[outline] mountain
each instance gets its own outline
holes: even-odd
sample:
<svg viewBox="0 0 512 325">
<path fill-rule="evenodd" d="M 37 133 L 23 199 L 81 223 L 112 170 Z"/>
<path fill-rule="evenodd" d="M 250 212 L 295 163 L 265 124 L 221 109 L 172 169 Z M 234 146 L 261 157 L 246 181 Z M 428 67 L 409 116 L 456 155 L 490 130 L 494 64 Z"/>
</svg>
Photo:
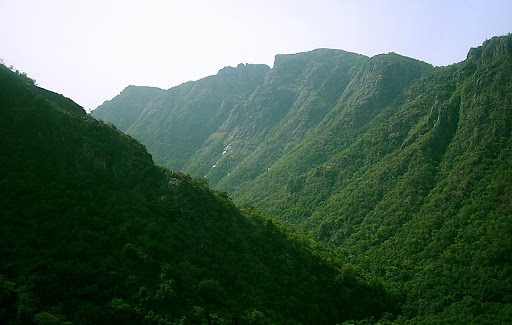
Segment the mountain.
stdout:
<svg viewBox="0 0 512 325">
<path fill-rule="evenodd" d="M 276 56 L 275 64 L 252 94 L 236 104 L 226 118 L 192 154 L 188 154 L 179 166 L 193 175 L 207 177 L 214 188 L 225 190 L 239 203 L 245 202 L 280 220 L 302 229 L 336 249 L 351 262 L 381 278 L 402 297 L 402 314 L 392 321 L 430 324 L 459 323 L 491 324 L 512 322 L 512 268 L 511 259 L 512 209 L 511 157 L 512 81 L 512 35 L 491 38 L 481 46 L 470 50 L 465 61 L 446 67 L 437 67 L 392 53 L 378 55 L 371 58 L 338 50 L 321 49 L 304 53 Z M 162 129 L 152 129 L 153 141 L 166 142 Z M 141 130 L 133 128 L 132 136 L 141 139 Z M 154 110 L 165 111 L 165 107 L 152 106 Z M 136 123 L 142 124 L 144 117 L 141 113 Z"/>
<path fill-rule="evenodd" d="M 156 165 L 142 144 L 109 124 L 94 119 L 70 99 L 38 87 L 27 77 L 0 66 L 0 128 L 1 136 L 0 207 L 1 215 L 0 238 L 0 317 L 5 324 L 336 324 L 345 320 L 378 317 L 385 311 L 396 312 L 395 297 L 388 293 L 380 282 L 366 278 L 358 268 L 342 262 L 338 256 L 312 239 L 265 216 L 250 207 L 237 208 L 224 192 L 209 189 L 204 179 L 191 177 Z"/>
<path fill-rule="evenodd" d="M 490 40 L 469 52 L 467 60 L 455 65 L 427 72 L 404 91 L 397 100 L 382 111 L 368 131 L 347 148 L 329 156 L 316 167 L 302 173 L 295 168 L 287 175 L 288 183 L 282 182 L 269 187 L 269 179 L 281 177 L 283 169 L 289 169 L 307 156 L 297 151 L 266 175 L 246 184 L 238 196 L 271 214 L 298 225 L 337 248 L 353 262 L 385 279 L 391 286 L 400 290 L 407 299 L 403 306 L 405 316 L 417 322 L 434 323 L 509 323 L 511 319 L 512 276 L 510 252 L 512 223 L 510 205 L 512 200 L 510 178 L 511 173 L 512 71 L 512 36 Z M 304 143 L 304 150 L 312 154 L 315 146 Z"/>
<path fill-rule="evenodd" d="M 177 170 L 182 170 L 186 162 L 201 146 L 208 138 L 225 120 L 236 104 L 248 98 L 264 80 L 266 74 L 270 68 L 265 65 L 240 64 L 236 68 L 226 67 L 219 71 L 217 75 L 208 77 L 195 82 L 188 82 L 163 92 L 155 91 L 149 92 L 146 87 L 129 87 L 116 97 L 94 110 L 93 116 L 111 122 L 129 134 L 136 135 L 138 140 L 142 141 L 155 156 L 157 163 L 165 165 Z M 144 93 L 144 98 L 137 99 L 137 93 Z M 154 133 L 159 133 L 159 137 L 154 137 Z M 124 104 L 130 102 L 129 107 Z"/>
<path fill-rule="evenodd" d="M 164 92 L 161 88 L 151 87 L 129 86 L 120 93 L 120 95 L 109 101 L 106 101 L 101 105 L 95 109 L 95 117 L 115 124 L 117 128 L 124 132 L 132 125 L 142 112 L 142 110 L 152 98 Z M 122 107 L 122 110 L 118 110 L 117 107 Z"/>
<path fill-rule="evenodd" d="M 362 132 L 375 114 L 424 71 L 433 68 L 428 64 L 392 53 L 371 58 L 339 50 L 319 49 L 314 51 L 290 55 L 277 55 L 273 70 L 265 66 L 240 65 L 236 68 L 225 68 L 216 75 L 170 89 L 163 95 L 154 97 L 150 103 L 139 109 L 140 115 L 126 131 L 147 145 L 157 161 L 171 168 L 183 170 L 197 176 L 206 176 L 212 184 L 233 192 L 237 186 L 260 175 L 308 136 L 314 139 L 318 138 L 318 134 L 310 134 L 315 130 L 345 128 L 345 123 L 352 123 L 345 132 Z M 247 91 L 245 96 L 233 96 L 236 92 L 234 85 L 225 88 L 225 77 L 257 66 L 259 79 L 231 78 L 236 86 Z M 98 118 L 105 117 L 106 108 L 102 105 L 91 113 Z M 120 116 L 126 108 L 121 104 L 107 108 Z M 214 98 L 228 96 L 236 97 L 230 106 Z M 128 100 L 123 92 L 110 103 L 121 103 Z M 365 115 L 356 115 L 357 120 L 354 124 L 354 111 L 365 110 Z M 105 120 L 116 124 L 117 120 Z"/>
</svg>

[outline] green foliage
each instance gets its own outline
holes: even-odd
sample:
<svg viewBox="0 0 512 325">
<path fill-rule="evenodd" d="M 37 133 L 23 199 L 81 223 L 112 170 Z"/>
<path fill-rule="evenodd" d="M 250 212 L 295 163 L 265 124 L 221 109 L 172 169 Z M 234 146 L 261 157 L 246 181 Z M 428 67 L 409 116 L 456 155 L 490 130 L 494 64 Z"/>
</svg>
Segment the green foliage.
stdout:
<svg viewBox="0 0 512 325">
<path fill-rule="evenodd" d="M 209 189 L 207 179 L 195 178 L 154 165 L 151 157 L 139 142 L 108 125 L 89 116 L 76 104 L 55 94 L 22 82 L 11 71 L 0 67 L 0 127 L 1 141 L 0 202 L 1 219 L 0 234 L 0 315 L 3 323 L 72 324 L 295 324 L 303 323 L 335 324 L 348 319 L 358 319 L 395 310 L 393 298 L 380 284 L 366 279 L 364 273 L 345 266 L 333 252 L 316 243 L 310 238 L 278 223 L 249 207 L 238 209 L 225 192 Z"/>
<path fill-rule="evenodd" d="M 508 315 L 512 285 L 510 251 L 511 210 L 507 207 L 510 200 L 510 160 L 512 104 L 510 95 L 511 73 L 511 37 L 494 40 L 481 49 L 489 61 L 465 61 L 460 64 L 431 72 L 422 77 L 381 112 L 369 129 L 347 147 L 333 145 L 340 153 L 329 154 L 325 163 L 314 148 L 303 141 L 300 149 L 289 154 L 294 160 L 280 160 L 270 171 L 244 186 L 242 191 L 233 193 L 236 199 L 245 199 L 271 214 L 303 227 L 319 238 L 329 242 L 354 263 L 384 279 L 405 298 L 401 322 L 450 323 L 455 321 L 465 297 L 472 297 L 475 306 L 489 306 L 489 308 L 473 308 L 457 323 L 465 323 L 472 318 L 484 323 L 500 322 L 494 314 Z M 301 174 L 301 161 L 308 161 L 306 155 L 298 155 L 301 149 L 309 153 L 320 164 Z M 282 178 L 283 171 L 291 176 Z"/>
<path fill-rule="evenodd" d="M 191 152 L 176 151 L 173 158 L 166 156 L 162 163 L 179 161 L 185 170 L 200 177 L 206 175 L 214 187 L 228 192 L 237 203 L 248 202 L 243 211 L 253 211 L 251 205 L 289 224 L 299 227 L 333 247 L 350 262 L 384 281 L 401 300 L 401 314 L 387 314 L 380 318 L 360 320 L 359 324 L 378 322 L 383 324 L 398 323 L 440 324 L 445 323 L 509 323 L 512 291 L 511 245 L 512 221 L 511 197 L 512 63 L 512 36 L 491 38 L 481 46 L 470 50 L 467 59 L 459 64 L 435 69 L 427 64 L 392 53 L 369 58 L 341 51 L 320 50 L 292 55 L 277 55 L 274 68 L 268 72 L 263 83 L 251 94 L 239 99 L 227 115 L 219 103 L 210 108 L 223 118 L 190 146 Z M 157 159 L 172 145 L 168 137 L 154 128 L 137 128 L 134 137 L 159 143 L 150 149 Z M 181 139 L 172 139 L 183 148 L 190 144 L 187 137 L 180 133 Z M 181 111 L 177 109 L 167 116 L 180 121 Z M 179 101 L 182 95 L 173 90 L 168 95 Z M 165 105 L 151 107 L 165 115 Z M 215 118 L 210 115 L 200 123 L 206 125 Z M 216 192 L 217 199 L 227 200 L 226 195 Z M 293 302 L 298 296 L 293 294 L 286 298 Z M 287 265 L 285 254 L 280 264 Z M 268 317 L 265 310 L 254 307 Z"/>
<path fill-rule="evenodd" d="M 172 169 L 182 170 L 186 162 L 201 146 L 215 130 L 219 128 L 239 101 L 248 97 L 262 83 L 269 68 L 265 65 L 240 65 L 236 68 L 227 67 L 219 71 L 217 75 L 204 78 L 198 81 L 185 83 L 165 91 L 156 88 L 130 86 L 113 99 L 100 106 L 92 112 L 93 116 L 112 122 L 118 126 L 120 130 L 125 131 L 143 142 L 155 156 L 157 163 L 163 164 Z"/>
<path fill-rule="evenodd" d="M 49 312 L 43 312 L 36 314 L 34 317 L 34 323 L 38 324 L 39 325 L 57 325 L 61 322 L 60 321 L 59 319 Z"/>
</svg>

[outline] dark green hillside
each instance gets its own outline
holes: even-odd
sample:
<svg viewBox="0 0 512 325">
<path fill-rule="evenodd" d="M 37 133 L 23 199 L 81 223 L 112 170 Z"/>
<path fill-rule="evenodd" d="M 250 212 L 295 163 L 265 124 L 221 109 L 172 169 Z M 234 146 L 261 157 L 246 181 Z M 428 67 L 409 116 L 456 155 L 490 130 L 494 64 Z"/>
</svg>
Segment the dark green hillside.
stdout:
<svg viewBox="0 0 512 325">
<path fill-rule="evenodd" d="M 69 99 L 34 86 L 29 79 L 0 65 L 0 158 L 2 167 L 0 174 L 0 317 L 4 324 L 318 324 L 336 324 L 345 320 L 379 316 L 385 311 L 395 311 L 390 298 L 383 286 L 367 279 L 354 267 L 342 264 L 337 257 L 307 237 L 282 226 L 249 207 L 239 210 L 223 192 L 210 190 L 203 179 L 193 179 L 180 173 L 155 166 L 151 157 L 140 143 L 111 126 L 95 120 Z"/>
<path fill-rule="evenodd" d="M 99 106 L 93 111 L 93 115 L 95 118 L 114 123 L 121 131 L 125 132 L 135 121 L 142 113 L 143 110 L 150 100 L 164 92 L 162 89 L 153 87 L 128 86 L 117 96 Z"/>
</svg>

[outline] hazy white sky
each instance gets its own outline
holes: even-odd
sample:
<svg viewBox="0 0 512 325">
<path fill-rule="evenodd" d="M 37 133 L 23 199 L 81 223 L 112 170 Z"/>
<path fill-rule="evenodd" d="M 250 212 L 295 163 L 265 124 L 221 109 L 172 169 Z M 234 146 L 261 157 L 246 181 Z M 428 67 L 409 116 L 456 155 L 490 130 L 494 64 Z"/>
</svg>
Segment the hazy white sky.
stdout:
<svg viewBox="0 0 512 325">
<path fill-rule="evenodd" d="M 470 47 L 480 46 L 485 39 L 512 32 L 512 0 L 506 0 L 357 0 L 255 0 L 251 1 L 161 0 L 0 0 L 0 59 L 37 80 L 38 85 L 69 97 L 89 110 L 112 98 L 128 85 L 149 85 L 166 89 L 184 82 L 212 75 L 225 66 L 235 66 L 239 63 L 265 63 L 272 67 L 275 54 L 294 53 L 321 48 L 336 48 L 371 56 L 392 51 L 437 65 L 447 65 L 464 60 Z"/>
</svg>

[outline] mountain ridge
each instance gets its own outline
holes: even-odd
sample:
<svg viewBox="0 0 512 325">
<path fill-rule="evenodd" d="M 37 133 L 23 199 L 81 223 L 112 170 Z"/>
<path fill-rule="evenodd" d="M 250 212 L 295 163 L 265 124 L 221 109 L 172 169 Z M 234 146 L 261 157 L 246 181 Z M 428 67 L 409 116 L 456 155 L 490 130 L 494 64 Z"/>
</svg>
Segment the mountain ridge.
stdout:
<svg viewBox="0 0 512 325">
<path fill-rule="evenodd" d="M 385 312 L 396 312 L 396 300 L 379 281 L 367 277 L 355 267 L 345 263 L 333 252 L 306 236 L 271 219 L 250 207 L 237 208 L 225 192 L 211 190 L 204 179 L 192 178 L 179 172 L 156 166 L 144 145 L 119 130 L 112 124 L 94 119 L 72 100 L 35 86 L 29 79 L 0 65 L 0 127 L 1 141 L 0 202 L 0 317 L 5 324 L 198 324 L 206 323 L 241 324 L 271 323 L 292 324 L 336 324 L 346 320 L 379 317 Z"/>
<path fill-rule="evenodd" d="M 403 313 L 396 322 L 441 323 L 447 320 L 456 323 L 494 323 L 492 313 L 501 314 L 504 322 L 511 320 L 512 277 L 509 271 L 511 260 L 506 257 L 510 244 L 506 234 L 511 229 L 509 201 L 512 193 L 508 182 L 510 155 L 512 91 L 512 38 L 511 34 L 486 40 L 481 46 L 469 50 L 466 60 L 446 67 L 438 67 L 393 53 L 367 57 L 343 51 L 321 49 L 302 53 L 276 56 L 276 63 L 252 94 L 236 105 L 226 119 L 182 166 L 185 171 L 197 176 L 208 178 L 213 187 L 227 191 L 239 204 L 245 202 L 283 221 L 303 229 L 334 247 L 351 261 L 385 280 L 405 298 Z M 152 129 L 153 138 L 160 138 L 159 129 Z"/>
</svg>

